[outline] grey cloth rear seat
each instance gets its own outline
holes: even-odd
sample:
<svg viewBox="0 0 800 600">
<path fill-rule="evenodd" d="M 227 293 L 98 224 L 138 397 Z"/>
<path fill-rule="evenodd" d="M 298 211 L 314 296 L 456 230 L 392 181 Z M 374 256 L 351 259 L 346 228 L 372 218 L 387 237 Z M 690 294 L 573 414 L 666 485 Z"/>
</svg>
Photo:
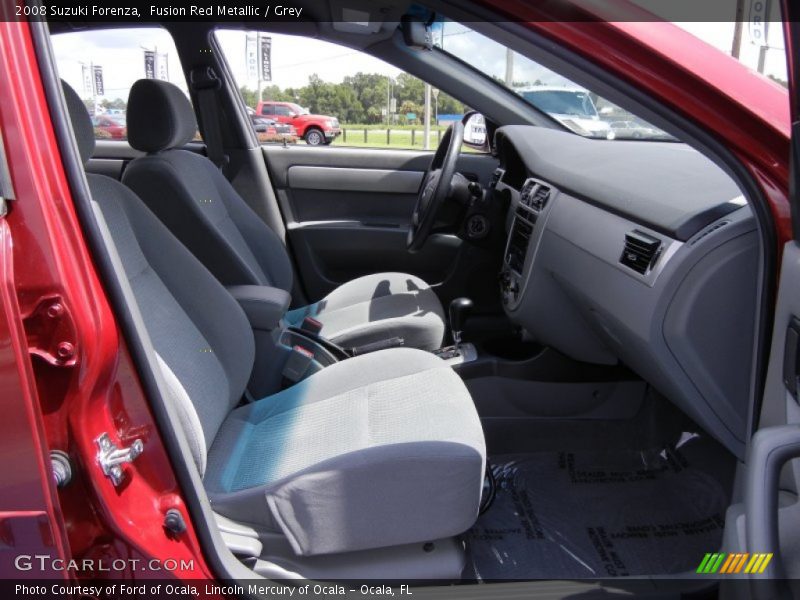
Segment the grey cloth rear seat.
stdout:
<svg viewBox="0 0 800 600">
<path fill-rule="evenodd" d="M 157 80 L 139 80 L 131 88 L 127 111 L 129 144 L 148 155 L 133 160 L 124 171 L 123 182 L 139 195 L 158 217 L 224 285 L 267 285 L 291 292 L 293 277 L 291 264 L 284 244 L 246 203 L 209 159 L 181 148 L 194 137 L 197 127 L 192 107 L 183 92 L 168 82 Z M 338 344 L 347 347 L 359 346 L 394 337 L 403 337 L 405 346 L 431 350 L 441 347 L 445 331 L 444 313 L 436 293 L 420 278 L 405 273 L 380 273 L 346 282 L 320 301 L 291 311 L 286 317 L 290 324 L 299 325 L 305 316 L 312 316 L 322 323 L 321 334 Z"/>
<path fill-rule="evenodd" d="M 319 555 L 418 542 L 455 535 L 469 529 L 477 515 L 485 463 L 485 448 L 480 422 L 471 399 L 459 377 L 438 358 L 415 349 L 389 349 L 338 363 L 286 390 L 237 409 L 255 360 L 253 334 L 241 308 L 219 283 L 128 188 L 109 177 L 87 174 L 90 190 L 108 226 L 151 339 L 190 447 L 214 508 L 222 515 L 286 535 L 298 555 Z M 63 86 L 82 160 L 87 162 L 94 148 L 93 131 L 86 110 L 77 93 Z"/>
</svg>

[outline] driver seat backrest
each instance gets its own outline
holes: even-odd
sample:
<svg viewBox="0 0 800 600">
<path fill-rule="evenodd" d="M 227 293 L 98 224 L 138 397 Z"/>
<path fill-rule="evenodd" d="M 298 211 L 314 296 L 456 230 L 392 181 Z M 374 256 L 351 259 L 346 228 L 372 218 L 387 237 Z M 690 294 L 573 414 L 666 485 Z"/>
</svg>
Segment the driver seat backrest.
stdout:
<svg viewBox="0 0 800 600">
<path fill-rule="evenodd" d="M 183 92 L 173 84 L 158 80 L 139 80 L 131 88 L 127 113 L 129 142 L 134 148 L 146 152 L 146 156 L 133 160 L 124 172 L 122 181 L 135 192 L 166 226 L 212 273 L 224 285 L 259 285 L 280 288 L 291 293 L 293 274 L 290 260 L 283 242 L 245 202 L 216 166 L 208 158 L 181 148 L 195 136 L 197 126 L 192 106 Z M 441 347 L 445 331 L 444 311 L 434 289 L 421 279 L 406 273 L 389 272 L 366 275 L 342 284 L 310 306 L 297 306 L 285 315 L 287 325 L 300 326 L 307 316 L 316 319 L 323 326 L 319 334 L 344 347 L 353 348 L 394 339 L 406 346 L 429 350 Z"/>
<path fill-rule="evenodd" d="M 179 88 L 165 81 L 144 79 L 135 82 L 131 89 L 127 112 L 129 144 L 133 147 L 148 154 L 132 161 L 124 172 L 122 181 L 136 193 L 167 227 L 215 276 L 224 285 L 265 285 L 291 292 L 293 277 L 292 266 L 283 242 L 246 203 L 220 171 L 208 158 L 182 148 L 196 136 L 197 124 L 190 101 Z"/>
</svg>

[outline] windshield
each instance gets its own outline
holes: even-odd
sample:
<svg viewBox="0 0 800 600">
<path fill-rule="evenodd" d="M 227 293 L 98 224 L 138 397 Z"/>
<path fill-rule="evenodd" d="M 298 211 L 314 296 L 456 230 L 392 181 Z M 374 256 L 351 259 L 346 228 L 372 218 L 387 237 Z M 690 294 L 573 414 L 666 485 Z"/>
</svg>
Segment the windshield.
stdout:
<svg viewBox="0 0 800 600">
<path fill-rule="evenodd" d="M 294 103 L 289 103 L 289 106 L 292 111 L 293 112 L 299 115 L 305 115 L 310 114 L 308 110 Z"/>
<path fill-rule="evenodd" d="M 446 20 L 435 22 L 432 26 L 435 47 L 461 60 L 519 95 L 533 106 L 551 117 L 573 132 L 582 136 L 603 139 L 667 140 L 674 141 L 673 137 L 599 95 L 582 87 L 565 77 L 508 48 L 461 23 Z"/>
</svg>

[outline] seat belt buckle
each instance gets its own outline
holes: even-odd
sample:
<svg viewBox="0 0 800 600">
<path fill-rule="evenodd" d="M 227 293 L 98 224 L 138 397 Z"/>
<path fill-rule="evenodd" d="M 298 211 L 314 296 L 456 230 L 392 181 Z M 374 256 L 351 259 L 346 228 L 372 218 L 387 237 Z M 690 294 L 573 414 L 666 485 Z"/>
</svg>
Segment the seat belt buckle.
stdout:
<svg viewBox="0 0 800 600">
<path fill-rule="evenodd" d="M 285 379 L 292 383 L 296 383 L 304 377 L 314 359 L 314 353 L 311 351 L 296 344 L 291 350 L 290 354 L 283 368 L 282 375 Z"/>
<path fill-rule="evenodd" d="M 321 329 L 322 331 L 323 324 L 319 321 L 312 317 L 308 316 L 304 318 L 300 328 L 302 331 L 306 332 L 315 336 L 319 336 Z"/>
</svg>

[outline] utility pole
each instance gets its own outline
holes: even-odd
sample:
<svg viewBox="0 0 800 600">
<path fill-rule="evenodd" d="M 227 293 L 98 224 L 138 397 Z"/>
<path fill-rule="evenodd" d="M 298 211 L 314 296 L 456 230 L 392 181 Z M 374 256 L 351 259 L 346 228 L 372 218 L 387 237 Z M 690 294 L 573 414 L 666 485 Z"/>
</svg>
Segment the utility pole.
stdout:
<svg viewBox="0 0 800 600">
<path fill-rule="evenodd" d="M 513 75 L 514 63 L 513 52 L 510 48 L 506 48 L 506 64 L 505 83 L 509 88 L 513 88 Z"/>
<path fill-rule="evenodd" d="M 94 71 L 92 62 L 86 63 L 82 61 L 78 61 L 82 68 L 83 86 L 83 95 L 85 98 L 85 94 L 90 93 L 92 98 L 93 114 L 97 113 L 97 104 L 94 81 Z"/>
<path fill-rule="evenodd" d="M 263 72 L 262 63 L 262 52 L 261 47 L 262 39 L 261 41 L 262 35 L 260 31 L 257 34 L 256 46 L 258 54 L 258 82 L 257 99 L 257 103 L 263 101 L 263 81 L 262 76 Z"/>
<path fill-rule="evenodd" d="M 431 103 L 431 91 L 432 87 L 429 83 L 425 83 L 424 92 L 424 142 L 423 149 L 427 151 L 430 147 L 430 125 Z"/>
<path fill-rule="evenodd" d="M 764 74 L 766 56 L 770 46 L 765 45 L 761 45 L 759 49 L 759 55 L 758 59 L 757 70 L 760 74 Z"/>
<path fill-rule="evenodd" d="M 770 14 L 771 4 L 770 0 L 764 0 L 765 4 L 764 32 L 764 36 L 762 44 L 759 48 L 759 54 L 757 70 L 762 74 L 764 73 L 766 56 L 769 49 L 769 36 Z"/>
<path fill-rule="evenodd" d="M 731 56 L 738 59 L 740 55 L 742 31 L 744 15 L 744 4 L 745 0 L 737 0 L 734 22 L 734 31 L 731 52 Z"/>
</svg>

